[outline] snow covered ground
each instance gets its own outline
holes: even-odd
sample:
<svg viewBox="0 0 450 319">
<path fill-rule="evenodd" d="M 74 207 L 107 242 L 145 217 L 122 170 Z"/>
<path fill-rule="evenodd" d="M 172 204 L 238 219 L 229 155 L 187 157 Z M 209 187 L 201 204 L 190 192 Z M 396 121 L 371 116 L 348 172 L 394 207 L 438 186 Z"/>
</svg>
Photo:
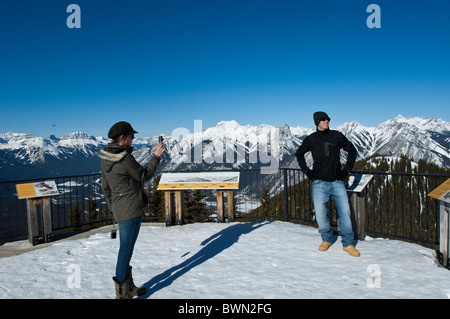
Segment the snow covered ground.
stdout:
<svg viewBox="0 0 450 319">
<path fill-rule="evenodd" d="M 316 228 L 283 222 L 224 223 L 199 223 L 172 227 L 142 226 L 131 263 L 136 284 L 146 286 L 149 290 L 145 298 L 155 299 L 166 298 L 208 299 L 215 298 L 251 299 L 332 298 L 450 298 L 450 271 L 438 266 L 435 261 L 435 251 L 421 246 L 400 241 L 368 238 L 357 245 L 362 257 L 355 258 L 342 251 L 340 239 L 326 252 L 319 252 L 320 237 Z M 118 239 L 110 239 L 108 233 L 97 233 L 87 238 L 54 242 L 51 246 L 38 249 L 19 255 L 0 259 L 0 298 L 115 298 L 114 285 L 111 278 L 114 274 L 117 252 L 119 243 Z"/>
</svg>

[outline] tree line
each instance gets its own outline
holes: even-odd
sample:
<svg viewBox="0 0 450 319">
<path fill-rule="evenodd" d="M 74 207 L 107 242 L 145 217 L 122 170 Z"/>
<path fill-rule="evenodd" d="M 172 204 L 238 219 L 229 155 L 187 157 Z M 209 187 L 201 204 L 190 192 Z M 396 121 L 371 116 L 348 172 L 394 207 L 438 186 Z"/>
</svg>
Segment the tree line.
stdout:
<svg viewBox="0 0 450 319">
<path fill-rule="evenodd" d="M 71 207 L 70 211 L 67 218 L 70 226 L 70 230 L 75 231 L 80 230 L 84 230 L 111 224 L 113 220 L 112 215 L 107 208 L 99 209 L 95 200 L 90 196 L 81 206 L 76 199 Z M 184 221 L 187 223 L 194 222 L 194 219 L 200 219 L 207 220 L 214 212 L 207 208 L 206 200 L 206 195 L 202 190 L 184 191 Z M 161 176 L 159 175 L 153 180 L 147 183 L 145 190 L 148 197 L 149 203 L 146 210 L 141 214 L 144 219 L 150 219 L 161 222 L 165 220 L 165 203 L 164 192 L 156 190 Z"/>
<path fill-rule="evenodd" d="M 436 175 L 450 174 L 449 170 L 423 160 L 415 162 L 405 156 L 398 157 L 378 155 L 374 155 L 368 158 L 360 160 L 355 163 L 353 171 L 358 172 L 372 172 L 376 173 L 364 191 L 366 222 L 369 234 L 406 239 L 412 238 L 419 239 L 427 243 L 434 243 L 438 241 L 439 203 L 435 200 L 426 195 L 444 182 L 448 177 Z M 288 210 L 288 218 L 309 225 L 315 225 L 314 214 L 311 196 L 311 182 L 300 171 L 296 171 L 289 179 L 288 189 L 271 196 L 269 187 L 264 184 L 258 198 L 259 206 L 255 209 L 244 213 L 237 210 L 237 198 L 234 203 L 237 218 L 245 216 L 247 221 L 256 220 L 263 218 L 284 220 L 286 216 L 286 206 Z M 111 224 L 111 216 L 107 209 L 99 210 L 95 201 L 90 196 L 84 204 L 84 213 L 76 200 L 72 207 L 67 221 L 74 229 L 80 229 L 80 225 L 91 224 L 93 228 L 106 224 Z M 208 208 L 206 201 L 208 200 L 206 193 L 201 190 L 184 191 L 185 222 L 189 223 L 195 220 L 211 220 L 216 208 Z M 161 176 L 157 176 L 154 180 L 148 183 L 146 190 L 149 200 L 149 206 L 142 216 L 161 221 L 165 220 L 165 205 L 163 192 L 156 190 Z M 334 202 L 330 201 L 330 223 L 337 225 L 337 215 Z M 284 201 L 288 197 L 288 206 Z M 429 177 L 425 174 L 436 174 Z"/>
<path fill-rule="evenodd" d="M 357 161 L 354 166 L 353 172 L 373 172 L 373 178 L 364 190 L 364 206 L 366 214 L 366 229 L 369 235 L 400 239 L 417 242 L 435 248 L 439 240 L 439 205 L 438 201 L 428 196 L 430 192 L 447 180 L 450 171 L 435 164 L 421 160 L 415 162 L 405 156 L 394 157 L 392 156 L 374 155 L 368 158 Z M 284 220 L 286 218 L 285 197 L 288 197 L 288 218 L 303 224 L 315 226 L 314 211 L 311 195 L 311 181 L 300 172 L 290 172 L 289 183 L 286 196 L 285 190 L 271 197 L 268 189 L 265 185 L 259 199 L 261 205 L 246 215 L 257 218 L 268 218 Z M 330 223 L 336 227 L 338 218 L 334 202 L 329 200 L 329 211 Z"/>
</svg>

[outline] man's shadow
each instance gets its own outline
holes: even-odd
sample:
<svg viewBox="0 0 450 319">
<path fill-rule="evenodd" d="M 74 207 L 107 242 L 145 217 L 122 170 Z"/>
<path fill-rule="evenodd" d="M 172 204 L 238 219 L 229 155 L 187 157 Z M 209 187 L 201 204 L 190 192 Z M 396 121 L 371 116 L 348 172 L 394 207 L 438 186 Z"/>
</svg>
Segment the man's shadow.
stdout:
<svg viewBox="0 0 450 319">
<path fill-rule="evenodd" d="M 265 222 L 245 223 L 239 223 L 232 226 L 228 227 L 206 239 L 201 244 L 203 248 L 188 259 L 178 265 L 175 266 L 154 277 L 143 285 L 147 289 L 147 293 L 139 298 L 146 298 L 158 291 L 172 284 L 177 279 L 192 269 L 217 255 L 237 242 L 240 236 L 248 233 L 270 222 Z M 190 253 L 188 252 L 183 255 L 184 257 Z"/>
</svg>

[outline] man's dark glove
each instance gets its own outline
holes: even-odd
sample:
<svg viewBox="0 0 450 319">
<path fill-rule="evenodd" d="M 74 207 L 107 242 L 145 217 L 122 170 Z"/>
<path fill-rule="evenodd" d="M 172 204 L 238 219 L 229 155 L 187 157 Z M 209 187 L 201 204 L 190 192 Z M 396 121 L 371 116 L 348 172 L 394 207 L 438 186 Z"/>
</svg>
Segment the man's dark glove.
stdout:
<svg viewBox="0 0 450 319">
<path fill-rule="evenodd" d="M 339 172 L 337 176 L 337 180 L 339 180 L 343 181 L 349 174 L 350 173 L 345 170 L 343 170 Z"/>
<path fill-rule="evenodd" d="M 317 177 L 314 171 L 310 170 L 309 170 L 305 173 L 309 179 L 314 182 L 316 179 L 317 181 Z"/>
</svg>

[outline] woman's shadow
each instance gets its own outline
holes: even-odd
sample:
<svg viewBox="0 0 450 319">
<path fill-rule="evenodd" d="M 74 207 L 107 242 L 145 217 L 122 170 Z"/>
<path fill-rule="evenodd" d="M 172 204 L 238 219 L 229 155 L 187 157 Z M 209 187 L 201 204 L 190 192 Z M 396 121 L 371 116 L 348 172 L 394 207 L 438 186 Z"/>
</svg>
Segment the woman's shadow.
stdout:
<svg viewBox="0 0 450 319">
<path fill-rule="evenodd" d="M 241 235 L 246 234 L 270 222 L 256 222 L 254 223 L 239 223 L 232 226 L 228 227 L 206 239 L 200 244 L 204 247 L 187 260 L 167 270 L 151 279 L 143 285 L 147 289 L 147 293 L 139 298 L 147 298 L 159 290 L 171 285 L 173 282 L 187 272 L 211 258 L 212 258 L 231 246 L 236 243 Z M 183 256 L 190 254 L 187 251 Z"/>
</svg>

